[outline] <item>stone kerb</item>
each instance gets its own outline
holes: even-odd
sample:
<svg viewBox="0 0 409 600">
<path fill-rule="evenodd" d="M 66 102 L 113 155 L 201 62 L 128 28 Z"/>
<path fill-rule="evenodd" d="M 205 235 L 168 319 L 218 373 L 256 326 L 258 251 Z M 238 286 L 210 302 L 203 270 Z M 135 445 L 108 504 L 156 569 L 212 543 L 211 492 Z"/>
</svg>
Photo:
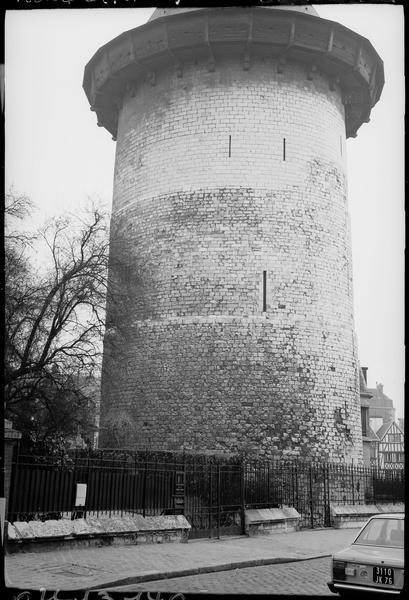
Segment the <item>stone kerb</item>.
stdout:
<svg viewBox="0 0 409 600">
<path fill-rule="evenodd" d="M 249 509 L 245 511 L 245 533 L 250 536 L 262 535 L 295 531 L 299 529 L 299 526 L 301 517 L 295 508 L 285 506 L 281 508 L 253 509 Z"/>
<path fill-rule="evenodd" d="M 131 515 L 98 516 L 90 515 L 85 518 L 41 521 L 19 522 L 9 523 L 7 530 L 7 551 L 12 552 L 27 549 L 28 544 L 32 548 L 41 543 L 41 549 L 53 550 L 57 544 L 60 546 L 75 545 L 79 542 L 84 542 L 88 545 L 119 545 L 149 543 L 160 543 L 173 542 L 186 543 L 191 526 L 183 515 L 150 516 L 144 517 L 141 514 Z"/>
</svg>

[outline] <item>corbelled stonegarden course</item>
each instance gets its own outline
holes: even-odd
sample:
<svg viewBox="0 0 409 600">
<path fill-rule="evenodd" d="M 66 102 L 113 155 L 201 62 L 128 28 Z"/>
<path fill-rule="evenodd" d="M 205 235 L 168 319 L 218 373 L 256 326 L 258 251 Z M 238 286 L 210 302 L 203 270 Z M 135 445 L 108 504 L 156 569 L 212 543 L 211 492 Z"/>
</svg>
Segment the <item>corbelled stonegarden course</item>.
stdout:
<svg viewBox="0 0 409 600">
<path fill-rule="evenodd" d="M 109 302 L 103 364 L 100 446 L 120 445 L 180 450 L 240 452 L 254 450 L 262 457 L 362 461 L 358 364 L 353 315 L 351 251 L 346 180 L 346 138 L 355 136 L 381 94 L 384 64 L 367 40 L 338 24 L 296 8 L 235 7 L 156 12 L 147 24 L 126 32 L 99 49 L 85 68 L 84 89 L 100 124 L 117 140 L 111 236 L 111 287 L 121 300 Z"/>
</svg>

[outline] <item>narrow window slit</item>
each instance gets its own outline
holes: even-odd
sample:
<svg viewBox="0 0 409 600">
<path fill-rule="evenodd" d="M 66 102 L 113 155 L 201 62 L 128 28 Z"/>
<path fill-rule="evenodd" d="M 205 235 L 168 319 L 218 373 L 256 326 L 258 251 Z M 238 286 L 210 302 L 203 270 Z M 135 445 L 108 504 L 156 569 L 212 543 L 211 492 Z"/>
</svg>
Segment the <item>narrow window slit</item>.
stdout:
<svg viewBox="0 0 409 600">
<path fill-rule="evenodd" d="M 267 308 L 267 272 L 265 269 L 263 272 L 263 312 L 266 312 Z"/>
<path fill-rule="evenodd" d="M 286 138 L 283 138 L 283 161 L 287 160 L 286 159 Z"/>
<path fill-rule="evenodd" d="M 229 157 L 231 157 L 231 135 L 229 135 Z"/>
</svg>

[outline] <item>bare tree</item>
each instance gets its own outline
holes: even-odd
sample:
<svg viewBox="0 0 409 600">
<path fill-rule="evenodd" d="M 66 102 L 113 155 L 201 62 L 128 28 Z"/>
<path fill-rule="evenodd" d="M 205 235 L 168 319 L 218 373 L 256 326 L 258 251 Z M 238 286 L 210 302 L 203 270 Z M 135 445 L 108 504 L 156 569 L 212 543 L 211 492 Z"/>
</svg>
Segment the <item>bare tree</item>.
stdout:
<svg viewBox="0 0 409 600">
<path fill-rule="evenodd" d="M 23 218 L 31 210 L 28 198 L 11 193 L 6 197 L 5 270 L 5 364 L 4 375 L 6 414 L 20 427 L 29 427 L 28 417 L 32 423 L 32 431 L 37 419 L 41 420 L 43 432 L 49 429 L 49 434 L 56 435 L 60 432 L 75 427 L 84 422 L 84 408 L 89 405 L 90 380 L 100 371 L 107 285 L 108 247 L 108 229 L 106 216 L 93 207 L 83 219 L 76 217 L 65 217 L 52 220 L 34 236 L 11 228 L 13 220 Z M 42 264 L 35 268 L 36 251 Z"/>
</svg>

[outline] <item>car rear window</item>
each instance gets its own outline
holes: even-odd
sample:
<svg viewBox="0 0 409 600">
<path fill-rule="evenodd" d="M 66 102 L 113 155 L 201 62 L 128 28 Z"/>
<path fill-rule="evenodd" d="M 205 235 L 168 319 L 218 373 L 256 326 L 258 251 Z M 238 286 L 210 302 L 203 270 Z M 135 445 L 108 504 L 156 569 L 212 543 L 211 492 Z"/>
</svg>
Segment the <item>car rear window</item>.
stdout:
<svg viewBox="0 0 409 600">
<path fill-rule="evenodd" d="M 354 544 L 377 546 L 396 547 L 404 547 L 404 520 L 402 519 L 384 518 L 370 520 L 355 540 Z"/>
</svg>

